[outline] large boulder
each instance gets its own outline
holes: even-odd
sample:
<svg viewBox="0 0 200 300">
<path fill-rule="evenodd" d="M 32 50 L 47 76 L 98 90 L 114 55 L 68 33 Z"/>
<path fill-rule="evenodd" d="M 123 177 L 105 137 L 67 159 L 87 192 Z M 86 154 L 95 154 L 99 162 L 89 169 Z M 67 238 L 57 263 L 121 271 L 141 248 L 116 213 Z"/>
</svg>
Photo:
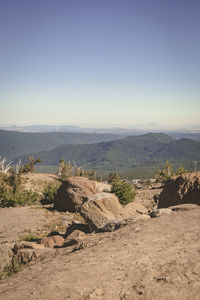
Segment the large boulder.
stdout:
<svg viewBox="0 0 200 300">
<path fill-rule="evenodd" d="M 54 206 L 54 208 L 60 211 L 65 211 L 74 212 L 79 211 L 82 204 L 86 198 L 96 193 L 96 186 L 95 181 L 89 180 L 88 178 L 84 177 L 80 177 L 76 176 L 78 177 L 72 177 L 63 182 L 61 186 L 59 187 L 55 201 Z"/>
<path fill-rule="evenodd" d="M 118 198 L 113 194 L 109 193 L 98 193 L 94 195 L 89 197 L 88 197 L 87 201 L 82 205 L 80 213 L 85 219 L 89 226 L 91 232 L 96 231 L 96 232 L 103 231 L 109 223 L 118 224 L 123 220 L 127 218 L 128 215 L 122 206 L 119 202 Z"/>
<path fill-rule="evenodd" d="M 197 172 L 193 173 L 189 173 L 178 176 L 176 176 L 169 180 L 165 185 L 159 197 L 158 208 L 166 208 L 170 206 L 174 206 L 176 205 L 188 203 L 192 203 L 200 205 L 200 172 Z"/>
</svg>

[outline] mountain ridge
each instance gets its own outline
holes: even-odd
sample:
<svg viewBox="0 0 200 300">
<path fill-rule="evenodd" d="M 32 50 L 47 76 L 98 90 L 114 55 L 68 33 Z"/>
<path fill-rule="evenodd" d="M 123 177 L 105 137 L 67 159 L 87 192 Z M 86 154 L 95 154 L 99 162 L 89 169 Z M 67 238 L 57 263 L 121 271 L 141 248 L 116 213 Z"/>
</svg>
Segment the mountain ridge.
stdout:
<svg viewBox="0 0 200 300">
<path fill-rule="evenodd" d="M 74 144 L 91 143 L 105 141 L 123 138 L 119 135 L 106 134 L 88 133 L 70 133 L 60 132 L 42 133 L 18 132 L 12 131 L 0 130 L 0 156 L 10 160 L 17 156 L 21 155 L 25 155 L 31 152 L 38 153 L 36 152 L 51 150 L 63 144 Z"/>
</svg>

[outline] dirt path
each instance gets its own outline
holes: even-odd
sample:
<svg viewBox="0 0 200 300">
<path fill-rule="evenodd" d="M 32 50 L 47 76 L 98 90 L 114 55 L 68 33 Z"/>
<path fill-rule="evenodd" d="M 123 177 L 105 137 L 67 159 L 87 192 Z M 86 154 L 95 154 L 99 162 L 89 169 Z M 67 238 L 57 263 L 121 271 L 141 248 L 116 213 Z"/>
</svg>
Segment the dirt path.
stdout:
<svg viewBox="0 0 200 300">
<path fill-rule="evenodd" d="M 58 249 L 56 257 L 25 267 L 24 270 L 11 277 L 0 282 L 0 298 L 6 300 L 10 299 L 21 300 L 26 299 L 37 300 L 65 299 L 77 299 L 134 300 L 183 300 L 200 300 L 200 209 L 197 205 L 189 210 L 174 212 L 170 215 L 163 215 L 158 218 L 147 220 L 142 220 L 136 223 L 132 223 L 112 233 L 105 233 L 93 235 L 88 235 L 84 249 L 68 254 L 68 248 Z"/>
</svg>

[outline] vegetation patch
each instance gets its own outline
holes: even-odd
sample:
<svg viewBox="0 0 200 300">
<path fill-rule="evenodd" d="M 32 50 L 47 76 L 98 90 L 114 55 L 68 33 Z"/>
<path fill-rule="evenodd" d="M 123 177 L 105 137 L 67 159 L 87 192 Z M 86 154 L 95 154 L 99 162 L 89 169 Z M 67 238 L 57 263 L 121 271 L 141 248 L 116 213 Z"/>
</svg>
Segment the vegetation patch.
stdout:
<svg viewBox="0 0 200 300">
<path fill-rule="evenodd" d="M 177 175 L 181 175 L 188 172 L 182 165 L 178 167 L 178 168 L 175 173 L 174 171 L 171 163 L 167 160 L 164 167 L 160 170 L 158 170 L 155 176 L 156 181 L 161 183 L 164 184 L 170 179 L 171 179 L 172 176 Z"/>
<path fill-rule="evenodd" d="M 37 235 L 33 233 L 29 233 L 31 234 L 28 234 L 22 238 L 23 241 L 36 242 L 42 239 Z"/>
<path fill-rule="evenodd" d="M 16 256 L 13 256 L 11 263 L 8 267 L 7 265 L 1 273 L 0 271 L 0 280 L 1 280 L 14 274 L 18 272 L 22 269 L 22 265 L 18 262 Z"/>
<path fill-rule="evenodd" d="M 121 180 L 118 174 L 119 173 L 110 173 L 109 177 L 108 178 L 108 182 L 112 185 L 111 192 L 116 194 L 119 199 L 120 204 L 125 205 L 126 205 L 134 200 L 136 193 L 135 186 L 130 184 L 124 180 Z"/>
<path fill-rule="evenodd" d="M 37 193 L 30 191 L 19 191 L 15 192 L 6 188 L 2 186 L 1 188 L 0 186 L 0 207 L 14 207 L 19 206 L 32 205 L 39 204 L 39 196 Z"/>
<path fill-rule="evenodd" d="M 45 188 L 43 194 L 43 199 L 41 201 L 42 204 L 53 204 L 54 202 L 55 196 L 56 198 L 57 191 L 60 185 L 59 183 L 49 183 Z"/>
</svg>

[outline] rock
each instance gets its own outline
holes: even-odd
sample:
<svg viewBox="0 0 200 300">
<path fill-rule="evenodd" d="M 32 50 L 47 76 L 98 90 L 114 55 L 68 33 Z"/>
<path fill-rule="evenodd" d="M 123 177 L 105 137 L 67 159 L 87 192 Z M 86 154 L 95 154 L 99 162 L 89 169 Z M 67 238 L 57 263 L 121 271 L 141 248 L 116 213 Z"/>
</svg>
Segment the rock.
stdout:
<svg viewBox="0 0 200 300">
<path fill-rule="evenodd" d="M 19 264 L 26 264 L 30 262 L 37 262 L 42 260 L 48 256 L 52 256 L 52 252 L 45 248 L 44 249 L 44 245 L 38 244 L 34 242 L 21 241 L 21 242 L 16 243 L 13 248 L 13 252 L 15 253 L 15 256 Z"/>
<path fill-rule="evenodd" d="M 199 205 L 200 205 L 200 172 L 196 172 L 194 173 L 189 173 L 178 176 L 176 176 L 169 180 L 165 185 L 159 197 L 158 208 L 165 208 L 181 204 L 189 203 L 193 203 Z"/>
<path fill-rule="evenodd" d="M 45 259 L 45 258 L 54 256 L 55 254 L 54 250 L 50 248 L 46 248 L 42 247 L 44 248 L 33 249 L 29 248 L 19 249 L 16 254 L 16 256 L 15 256 L 19 264 L 26 264 L 32 262 L 38 262 Z"/>
<path fill-rule="evenodd" d="M 65 241 L 63 237 L 59 235 L 53 235 L 55 236 L 50 236 L 43 239 L 41 243 L 44 247 L 49 247 L 53 248 L 55 247 L 59 247 L 63 246 L 64 242 Z"/>
<path fill-rule="evenodd" d="M 72 177 L 63 182 L 61 186 L 59 187 L 55 201 L 54 208 L 60 211 L 65 211 L 74 212 L 79 211 L 82 204 L 87 197 L 92 195 L 96 193 L 96 182 L 84 177 L 80 177 L 76 176 L 78 177 Z"/>
<path fill-rule="evenodd" d="M 111 185 L 107 183 L 101 182 L 96 182 L 96 193 L 109 192 L 111 192 Z"/>
<path fill-rule="evenodd" d="M 164 215 L 168 215 L 172 213 L 172 209 L 168 208 L 165 208 L 161 209 L 156 209 L 152 210 L 149 214 L 151 218 L 160 217 L 158 216 Z"/>
<path fill-rule="evenodd" d="M 122 220 L 127 218 L 127 214 L 125 210 L 123 208 L 118 199 L 114 194 L 108 193 L 99 193 L 92 196 L 88 197 L 88 201 L 87 201 L 82 205 L 80 213 L 85 219 L 88 224 L 89 227 L 91 232 L 96 231 L 96 232 L 101 231 L 107 231 L 105 227 L 109 224 L 117 225 Z"/>
<path fill-rule="evenodd" d="M 65 240 L 64 246 L 69 246 L 74 245 L 80 243 L 83 238 L 85 237 L 85 233 L 82 231 L 78 230 L 74 230 Z"/>
<path fill-rule="evenodd" d="M 65 238 L 69 238 L 67 237 L 73 233 L 73 232 L 77 230 L 78 231 L 80 231 L 84 233 L 90 233 L 90 231 L 88 225 L 89 224 L 72 224 L 71 226 L 67 227 L 65 234 Z"/>
<path fill-rule="evenodd" d="M 31 261 L 36 261 L 36 256 L 37 258 L 36 251 L 34 249 L 30 249 L 26 248 L 24 249 L 20 249 L 17 253 L 16 257 L 19 264 L 25 264 L 30 262 Z"/>
<path fill-rule="evenodd" d="M 71 239 L 69 240 L 74 239 L 80 239 L 84 237 L 85 237 L 86 234 L 82 231 L 78 230 L 74 230 L 67 238 L 67 239 Z"/>
<path fill-rule="evenodd" d="M 13 254 L 13 253 L 11 244 L 7 243 L 3 244 L 1 244 L 0 247 L 0 272 L 2 272 L 6 266 L 7 268 L 8 264 L 9 266 L 12 260 Z"/>
<path fill-rule="evenodd" d="M 35 243 L 35 242 L 22 241 L 17 243 L 16 243 L 13 248 L 13 252 L 16 253 L 19 251 L 17 250 L 24 249 L 35 249 L 33 250 L 43 249 L 44 247 L 43 245 Z"/>
<path fill-rule="evenodd" d="M 137 215 L 138 214 L 147 214 L 147 210 L 141 203 L 137 202 L 133 202 L 128 204 L 124 207 L 125 212 L 127 213 L 127 217 L 129 218 Z"/>
</svg>

